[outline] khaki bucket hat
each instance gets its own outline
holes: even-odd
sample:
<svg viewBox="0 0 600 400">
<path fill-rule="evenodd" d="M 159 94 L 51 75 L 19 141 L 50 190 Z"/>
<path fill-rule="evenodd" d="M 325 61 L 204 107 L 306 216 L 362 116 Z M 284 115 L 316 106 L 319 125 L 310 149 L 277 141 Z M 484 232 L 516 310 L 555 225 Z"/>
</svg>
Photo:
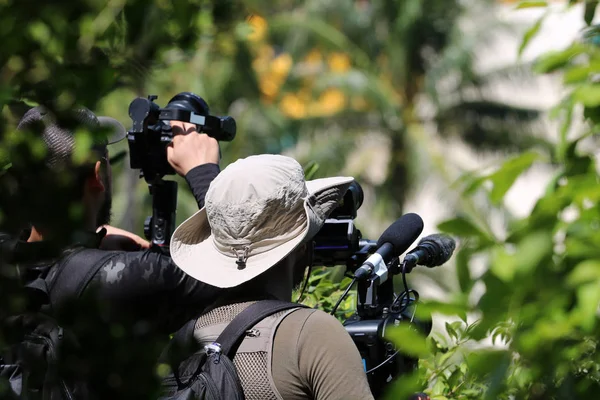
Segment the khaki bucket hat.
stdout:
<svg viewBox="0 0 600 400">
<path fill-rule="evenodd" d="M 336 177 L 306 181 L 302 167 L 297 161 L 289 157 L 278 155 L 257 155 L 238 160 L 224 169 L 211 184 L 205 199 L 205 207 L 178 226 L 173 234 L 170 247 L 172 259 L 185 273 L 200 281 L 221 288 L 235 287 L 252 279 L 276 265 L 302 243 L 311 239 L 321 229 L 330 213 L 336 208 L 354 179 L 350 177 Z"/>
</svg>

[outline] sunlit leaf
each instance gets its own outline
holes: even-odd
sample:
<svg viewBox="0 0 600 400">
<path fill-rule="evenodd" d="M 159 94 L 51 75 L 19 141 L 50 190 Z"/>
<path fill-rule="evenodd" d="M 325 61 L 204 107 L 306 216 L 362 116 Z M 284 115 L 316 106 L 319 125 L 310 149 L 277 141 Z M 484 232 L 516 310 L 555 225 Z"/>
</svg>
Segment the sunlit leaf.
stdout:
<svg viewBox="0 0 600 400">
<path fill-rule="evenodd" d="M 552 72 L 560 68 L 564 67 L 576 56 L 582 54 L 584 50 L 583 46 L 579 45 L 574 45 L 562 51 L 554 52 L 544 55 L 535 63 L 534 70 L 539 73 L 547 73 Z"/>
<path fill-rule="evenodd" d="M 574 90 L 573 95 L 574 100 L 580 102 L 587 107 L 595 107 L 600 106 L 600 84 L 591 84 L 587 85 L 583 85 Z"/>
<path fill-rule="evenodd" d="M 594 327 L 598 322 L 597 312 L 600 301 L 600 281 L 596 281 L 581 286 L 577 289 L 578 307 L 579 315 L 581 319 L 581 324 L 584 329 L 591 332 Z"/>
<path fill-rule="evenodd" d="M 583 284 L 599 281 L 600 282 L 600 260 L 585 260 L 578 264 L 574 269 L 569 275 L 567 279 L 567 284 L 573 287 L 576 287 Z"/>
<path fill-rule="evenodd" d="M 540 29 L 546 16 L 546 13 L 540 17 L 532 27 L 528 29 L 524 35 L 520 46 L 518 51 L 518 55 L 521 56 L 524 51 L 534 37 L 536 36 Z M 531 5 L 524 4 L 523 2 L 519 4 L 518 8 L 534 7 L 545 6 L 547 5 L 545 1 L 540 2 L 525 2 Z M 539 3 L 533 5 L 530 3 Z"/>
<path fill-rule="evenodd" d="M 466 217 L 457 217 L 452 219 L 444 221 L 438 225 L 438 229 L 449 234 L 455 235 L 461 237 L 474 237 L 486 242 L 491 242 L 492 240 L 488 234 L 481 229 L 473 222 Z"/>
<path fill-rule="evenodd" d="M 545 7 L 548 5 L 547 1 L 523 0 L 524 1 L 520 1 L 516 8 L 516 9 L 520 9 L 538 7 Z"/>
<path fill-rule="evenodd" d="M 394 343 L 398 349 L 400 349 L 403 353 L 420 358 L 425 357 L 429 354 L 430 350 L 425 337 L 410 324 L 401 324 L 389 329 L 389 331 L 386 330 L 386 338 Z"/>
<path fill-rule="evenodd" d="M 472 255 L 472 253 L 466 249 L 462 249 L 456 253 L 455 259 L 457 278 L 460 288 L 463 293 L 469 293 L 474 284 L 474 280 L 472 279 L 469 266 L 469 262 Z"/>
<path fill-rule="evenodd" d="M 533 152 L 527 152 L 505 161 L 500 169 L 489 177 L 490 181 L 493 183 L 493 187 L 490 198 L 496 204 L 500 203 L 506 193 L 512 186 L 518 177 L 530 167 L 534 162 L 540 158 L 539 153 Z"/>
</svg>

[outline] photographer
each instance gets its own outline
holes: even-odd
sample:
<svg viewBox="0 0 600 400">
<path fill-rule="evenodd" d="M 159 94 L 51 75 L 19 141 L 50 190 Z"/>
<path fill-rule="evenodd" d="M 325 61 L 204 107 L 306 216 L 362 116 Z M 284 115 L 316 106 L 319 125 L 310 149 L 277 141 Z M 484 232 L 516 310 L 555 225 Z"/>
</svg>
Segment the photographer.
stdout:
<svg viewBox="0 0 600 400">
<path fill-rule="evenodd" d="M 53 308 L 70 298 L 88 294 L 106 304 L 109 311 L 97 317 L 104 322 L 122 321 L 128 324 L 143 322 L 146 330 L 165 334 L 171 332 L 190 316 L 189 312 L 201 308 L 215 299 L 219 290 L 189 277 L 172 262 L 170 257 L 136 235 L 109 226 L 111 209 L 112 176 L 106 131 L 122 140 L 125 136 L 125 128 L 113 118 L 95 116 L 90 110 L 82 109 L 59 119 L 41 106 L 26 112 L 16 129 L 24 136 L 33 133 L 33 139 L 42 144 L 44 156 L 40 161 L 31 152 L 32 144 L 11 149 L 12 167 L 1 177 L 3 197 L 8 203 L 2 211 L 14 220 L 26 221 L 30 227 L 16 240 L 4 242 L 0 256 L 3 262 L 17 266 L 22 280 L 28 282 L 41 279 L 47 286 Z M 178 174 L 187 180 L 200 208 L 210 183 L 219 172 L 219 150 L 217 141 L 204 134 L 196 134 L 195 125 L 172 121 L 175 136 L 167 150 L 168 161 Z M 74 131 L 80 125 L 92 133 L 94 138 L 105 137 L 93 142 L 91 148 L 77 148 Z M 76 152 L 83 153 L 86 161 L 80 165 L 73 161 Z"/>
<path fill-rule="evenodd" d="M 275 299 L 290 302 L 294 287 L 301 282 L 312 253 L 312 239 L 322 227 L 329 214 L 335 209 L 354 179 L 347 177 L 320 179 L 306 182 L 302 168 L 294 159 L 277 155 L 260 155 L 239 160 L 227 167 L 213 182 L 207 194 L 205 207 L 178 227 L 172 237 L 172 257 L 179 267 L 198 280 L 227 290 L 217 302 L 194 322 L 194 337 L 201 346 L 210 344 L 233 319 L 250 305 L 264 299 Z M 320 310 L 296 307 L 265 318 L 254 326 L 244 338 L 233 359 L 246 399 L 320 399 L 369 400 L 372 396 L 357 348 L 344 328 L 334 317 Z"/>
</svg>

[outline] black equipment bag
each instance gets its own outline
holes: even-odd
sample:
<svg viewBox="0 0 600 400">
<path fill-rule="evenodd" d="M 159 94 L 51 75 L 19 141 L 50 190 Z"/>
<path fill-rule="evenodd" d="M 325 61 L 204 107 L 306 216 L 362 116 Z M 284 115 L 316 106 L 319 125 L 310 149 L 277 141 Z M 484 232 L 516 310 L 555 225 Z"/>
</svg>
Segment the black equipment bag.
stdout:
<svg viewBox="0 0 600 400">
<path fill-rule="evenodd" d="M 11 316 L 2 321 L 3 331 L 9 333 L 10 339 L 3 342 L 0 351 L 0 397 L 12 399 L 42 400 L 87 399 L 89 395 L 85 382 L 73 364 L 74 359 L 65 360 L 63 353 L 68 353 L 71 357 L 81 351 L 76 339 L 67 329 L 63 329 L 53 317 L 51 312 L 43 311 L 44 307 L 53 307 L 69 297 L 79 297 L 88 285 L 94 275 L 111 253 L 95 249 L 83 249 L 72 253 L 55 266 L 58 270 L 52 282 L 48 282 L 40 276 L 25 285 L 24 290 L 28 299 L 35 298 L 35 306 L 21 315 Z"/>
<path fill-rule="evenodd" d="M 233 319 L 214 342 L 198 351 L 196 342 L 193 336 L 196 319 L 191 320 L 178 331 L 161 355 L 161 363 L 171 366 L 172 372 L 163 379 L 163 393 L 159 400 L 245 400 L 244 394 L 236 368 L 232 361 L 248 330 L 265 318 L 280 311 L 302 307 L 307 307 L 300 304 L 273 300 L 263 300 L 250 305 Z"/>
</svg>

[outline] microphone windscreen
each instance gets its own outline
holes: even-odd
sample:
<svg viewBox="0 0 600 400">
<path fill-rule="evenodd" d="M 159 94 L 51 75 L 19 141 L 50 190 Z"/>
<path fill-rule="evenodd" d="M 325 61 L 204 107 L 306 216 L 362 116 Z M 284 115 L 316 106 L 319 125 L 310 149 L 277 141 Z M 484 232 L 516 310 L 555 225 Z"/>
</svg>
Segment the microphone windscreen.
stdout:
<svg viewBox="0 0 600 400">
<path fill-rule="evenodd" d="M 435 266 L 443 264 L 448 261 L 451 257 L 456 247 L 454 239 L 447 235 L 441 234 L 432 234 L 425 238 L 424 238 L 437 244 L 440 248 L 440 252 L 437 257 L 435 261 Z"/>
<path fill-rule="evenodd" d="M 383 244 L 388 243 L 392 244 L 394 249 L 394 255 L 398 256 L 406 251 L 411 244 L 417 239 L 422 232 L 424 227 L 424 223 L 420 216 L 414 213 L 409 213 L 404 215 L 397 220 L 384 231 L 377 243 L 377 247 L 381 247 Z"/>
</svg>

